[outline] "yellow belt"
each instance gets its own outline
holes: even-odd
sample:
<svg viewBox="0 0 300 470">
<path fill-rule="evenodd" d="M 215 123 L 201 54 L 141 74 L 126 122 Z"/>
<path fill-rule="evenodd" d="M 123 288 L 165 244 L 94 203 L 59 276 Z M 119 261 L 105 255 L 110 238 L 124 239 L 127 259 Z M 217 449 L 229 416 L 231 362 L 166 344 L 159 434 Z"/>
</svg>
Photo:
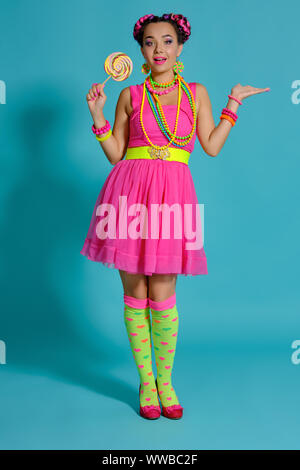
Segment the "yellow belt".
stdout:
<svg viewBox="0 0 300 470">
<path fill-rule="evenodd" d="M 165 158 L 163 157 L 165 156 L 162 152 L 161 156 L 152 157 L 147 149 L 154 149 L 150 146 L 139 146 L 137 147 L 133 147 L 127 148 L 125 159 L 161 159 L 167 161 L 176 161 L 184 163 L 188 165 L 190 154 L 188 151 L 179 148 L 169 147 L 166 149 L 171 155 Z"/>
</svg>

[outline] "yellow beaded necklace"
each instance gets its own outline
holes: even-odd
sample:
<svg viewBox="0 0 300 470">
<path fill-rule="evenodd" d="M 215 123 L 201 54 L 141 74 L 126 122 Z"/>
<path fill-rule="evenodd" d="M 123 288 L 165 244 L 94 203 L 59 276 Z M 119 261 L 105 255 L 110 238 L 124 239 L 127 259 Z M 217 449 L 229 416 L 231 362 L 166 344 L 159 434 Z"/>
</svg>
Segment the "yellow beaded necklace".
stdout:
<svg viewBox="0 0 300 470">
<path fill-rule="evenodd" d="M 178 82 L 178 101 L 176 117 L 174 129 L 174 133 L 171 132 L 168 125 L 161 105 L 158 98 L 155 93 L 153 94 L 158 107 L 159 112 L 163 123 L 167 132 L 171 138 L 168 144 L 163 146 L 158 146 L 152 143 L 148 136 L 144 126 L 143 119 L 143 112 L 145 97 L 146 83 L 146 79 L 143 86 L 143 94 L 140 115 L 140 123 L 145 136 L 151 146 L 148 150 L 152 158 L 158 158 L 165 159 L 170 157 L 170 152 L 168 148 L 171 144 L 176 142 L 177 146 L 184 146 L 188 144 L 193 136 L 196 125 L 196 108 L 193 95 L 191 91 L 189 86 L 182 77 L 178 74 L 177 78 Z M 178 123 L 179 114 L 181 99 L 181 91 L 182 87 L 181 82 L 185 85 L 189 92 L 191 97 L 191 107 L 193 115 L 193 125 L 192 130 L 188 136 L 177 136 L 176 134 Z M 179 141 L 185 139 L 183 143 Z"/>
</svg>

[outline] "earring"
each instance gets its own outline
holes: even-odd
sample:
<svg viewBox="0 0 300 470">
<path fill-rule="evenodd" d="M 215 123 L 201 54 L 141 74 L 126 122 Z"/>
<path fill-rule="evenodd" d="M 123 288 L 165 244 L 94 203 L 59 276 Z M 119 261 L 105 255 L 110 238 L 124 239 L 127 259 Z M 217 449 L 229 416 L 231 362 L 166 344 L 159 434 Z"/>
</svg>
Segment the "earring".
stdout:
<svg viewBox="0 0 300 470">
<path fill-rule="evenodd" d="M 146 63 L 144 63 L 141 68 L 142 72 L 142 73 L 147 74 L 148 74 L 150 70 L 150 66 Z"/>
<path fill-rule="evenodd" d="M 174 72 L 179 73 L 177 72 L 182 72 L 184 68 L 184 66 L 182 62 L 181 61 L 177 61 L 176 59 L 176 64 L 173 66 Z"/>
<path fill-rule="evenodd" d="M 176 61 L 176 64 L 173 66 L 174 72 L 178 73 L 183 71 L 184 67 L 183 63 L 180 61 Z M 146 63 L 144 63 L 141 68 L 143 74 L 148 74 L 150 70 L 150 66 Z"/>
</svg>

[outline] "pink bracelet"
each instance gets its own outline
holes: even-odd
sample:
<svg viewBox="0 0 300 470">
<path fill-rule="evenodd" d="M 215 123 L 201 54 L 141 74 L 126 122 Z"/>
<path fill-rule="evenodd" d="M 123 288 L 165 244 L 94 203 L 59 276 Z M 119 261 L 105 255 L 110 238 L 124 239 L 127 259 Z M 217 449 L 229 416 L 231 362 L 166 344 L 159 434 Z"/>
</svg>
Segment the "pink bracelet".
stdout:
<svg viewBox="0 0 300 470">
<path fill-rule="evenodd" d="M 92 127 L 92 130 L 94 134 L 99 135 L 107 132 L 110 128 L 110 124 L 108 120 L 106 120 L 106 124 L 102 127 L 98 129 L 98 127 L 97 129 L 93 123 Z"/>
<path fill-rule="evenodd" d="M 234 100 L 240 104 L 241 106 L 242 104 L 242 102 L 238 99 L 235 97 L 231 95 L 228 95 L 228 97 Z"/>
<path fill-rule="evenodd" d="M 222 113 L 230 116 L 234 119 L 235 122 L 238 118 L 237 114 L 235 113 L 231 110 L 227 108 L 223 108 L 222 111 Z"/>
</svg>

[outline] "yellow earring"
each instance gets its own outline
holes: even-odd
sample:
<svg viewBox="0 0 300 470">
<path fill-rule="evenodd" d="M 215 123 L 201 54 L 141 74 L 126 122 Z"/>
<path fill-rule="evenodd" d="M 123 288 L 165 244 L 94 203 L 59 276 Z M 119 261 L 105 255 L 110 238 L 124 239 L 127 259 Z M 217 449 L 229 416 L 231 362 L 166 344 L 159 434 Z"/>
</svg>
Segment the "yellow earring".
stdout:
<svg viewBox="0 0 300 470">
<path fill-rule="evenodd" d="M 176 65 L 175 63 L 173 67 L 175 73 L 182 72 L 184 68 L 184 67 L 183 63 L 180 61 L 176 61 Z M 146 63 L 144 63 L 141 68 L 143 74 L 148 74 L 150 70 L 150 66 Z"/>
<path fill-rule="evenodd" d="M 142 72 L 142 73 L 147 74 L 148 74 L 150 70 L 150 66 L 146 63 L 144 63 L 141 68 Z"/>
<path fill-rule="evenodd" d="M 176 64 L 174 64 L 173 68 L 175 73 L 182 72 L 184 68 L 184 67 L 183 63 L 181 61 L 177 61 L 176 59 Z"/>
</svg>

